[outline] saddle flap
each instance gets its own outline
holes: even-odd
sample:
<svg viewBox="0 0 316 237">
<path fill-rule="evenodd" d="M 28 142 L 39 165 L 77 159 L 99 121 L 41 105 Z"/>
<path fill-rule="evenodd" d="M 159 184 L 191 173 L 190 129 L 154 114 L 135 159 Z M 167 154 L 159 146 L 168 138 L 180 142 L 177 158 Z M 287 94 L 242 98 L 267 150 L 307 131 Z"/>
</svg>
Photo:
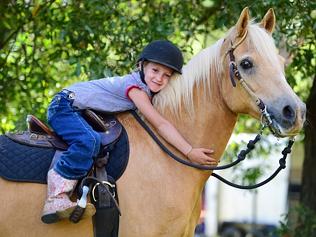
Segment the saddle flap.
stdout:
<svg viewBox="0 0 316 237">
<path fill-rule="evenodd" d="M 28 131 L 24 131 L 22 132 L 10 133 L 6 133 L 5 136 L 18 143 L 30 146 L 46 148 L 56 148 L 62 150 L 67 150 L 68 146 L 68 145 L 55 135 L 51 136 L 47 134 L 41 134 L 35 133 Z"/>
</svg>

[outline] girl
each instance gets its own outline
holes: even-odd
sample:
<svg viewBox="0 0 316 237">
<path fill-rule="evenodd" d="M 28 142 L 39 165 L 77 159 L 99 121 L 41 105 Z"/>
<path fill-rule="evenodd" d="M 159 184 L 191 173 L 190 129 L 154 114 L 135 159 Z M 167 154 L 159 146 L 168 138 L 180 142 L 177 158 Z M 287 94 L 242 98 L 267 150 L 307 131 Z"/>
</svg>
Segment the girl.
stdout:
<svg viewBox="0 0 316 237">
<path fill-rule="evenodd" d="M 73 190 L 78 180 L 87 175 L 93 163 L 93 158 L 98 154 L 100 146 L 100 137 L 82 117 L 79 111 L 89 108 L 97 111 L 112 112 L 119 112 L 137 108 L 144 116 L 156 129 L 161 136 L 193 162 L 206 165 L 217 165 L 217 161 L 210 156 L 214 151 L 204 148 L 193 148 L 182 136 L 173 125 L 164 118 L 153 106 L 151 102 L 152 97 L 166 86 L 170 79 L 173 73 L 180 73 L 183 65 L 183 57 L 181 52 L 175 45 L 168 41 L 164 40 L 158 40 L 151 43 L 146 46 L 137 61 L 138 65 L 138 70 L 122 77 L 114 77 L 77 83 L 59 92 L 53 99 L 48 110 L 48 122 L 55 132 L 65 141 L 69 144 L 68 150 L 64 152 L 53 168 L 49 171 L 47 180 L 48 186 L 47 199 L 44 206 L 42 217 L 43 223 L 54 223 L 61 219 L 69 217 L 77 203 L 70 201 L 67 194 Z M 94 206 L 91 204 L 86 207 L 85 216 L 93 215 L 95 211 Z"/>
</svg>

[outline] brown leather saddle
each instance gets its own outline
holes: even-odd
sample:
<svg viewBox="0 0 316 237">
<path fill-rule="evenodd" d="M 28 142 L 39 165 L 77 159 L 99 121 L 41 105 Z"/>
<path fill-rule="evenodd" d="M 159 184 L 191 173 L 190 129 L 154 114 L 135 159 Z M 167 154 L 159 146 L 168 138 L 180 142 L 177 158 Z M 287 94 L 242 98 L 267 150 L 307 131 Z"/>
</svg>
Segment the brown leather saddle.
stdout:
<svg viewBox="0 0 316 237">
<path fill-rule="evenodd" d="M 33 115 L 27 115 L 27 121 L 28 129 L 27 131 L 12 133 L 8 133 L 5 135 L 14 141 L 22 144 L 32 146 L 48 148 L 53 148 L 63 150 L 67 150 L 68 146 L 61 138 L 57 136 L 55 132 L 50 129 L 47 125 Z M 82 115 L 85 119 L 92 127 L 96 131 L 101 133 L 101 142 L 103 146 L 105 146 L 114 142 L 117 141 L 121 134 L 122 130 L 122 126 L 120 122 L 112 114 L 98 113 L 88 109 L 82 111 Z"/>
</svg>

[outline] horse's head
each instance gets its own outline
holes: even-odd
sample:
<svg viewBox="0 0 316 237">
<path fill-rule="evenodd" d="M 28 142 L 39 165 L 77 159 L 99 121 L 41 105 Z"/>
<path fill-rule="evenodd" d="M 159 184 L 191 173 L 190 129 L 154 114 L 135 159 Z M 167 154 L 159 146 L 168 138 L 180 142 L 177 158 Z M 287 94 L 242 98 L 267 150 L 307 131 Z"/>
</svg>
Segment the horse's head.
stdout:
<svg viewBox="0 0 316 237">
<path fill-rule="evenodd" d="M 260 120 L 262 115 L 255 99 L 260 99 L 264 104 L 268 113 L 268 117 L 271 116 L 270 127 L 277 136 L 292 136 L 298 133 L 302 129 L 305 119 L 306 110 L 305 105 L 296 95 L 286 81 L 284 73 L 284 60 L 278 53 L 271 36 L 275 26 L 275 16 L 274 11 L 270 9 L 259 24 L 254 24 L 250 22 L 248 8 L 244 8 L 237 23 L 229 32 L 223 43 L 221 50 L 221 54 L 223 58 L 223 69 L 225 78 L 222 82 L 222 92 L 227 106 L 235 113 L 244 113 L 248 114 Z"/>
</svg>

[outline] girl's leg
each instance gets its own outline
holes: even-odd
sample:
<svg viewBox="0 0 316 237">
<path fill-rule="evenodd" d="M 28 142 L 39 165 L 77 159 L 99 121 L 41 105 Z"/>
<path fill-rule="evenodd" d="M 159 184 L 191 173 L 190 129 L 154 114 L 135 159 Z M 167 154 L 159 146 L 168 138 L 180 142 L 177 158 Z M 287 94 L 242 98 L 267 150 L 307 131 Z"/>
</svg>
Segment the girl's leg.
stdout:
<svg viewBox="0 0 316 237">
<path fill-rule="evenodd" d="M 68 218 L 77 204 L 74 202 L 70 201 L 68 194 L 74 189 L 78 179 L 86 175 L 93 163 L 93 157 L 95 157 L 99 151 L 100 145 L 100 137 L 82 117 L 79 112 L 73 109 L 71 105 L 72 101 L 68 98 L 66 94 L 60 93 L 56 95 L 51 104 L 48 111 L 48 122 L 57 134 L 69 145 L 69 149 L 63 153 L 53 168 L 48 174 L 48 186 L 47 199 L 44 206 L 42 220 L 45 223 L 55 223 L 61 219 Z M 87 217 L 95 214 L 95 207 L 91 204 L 87 206 L 85 213 Z"/>
<path fill-rule="evenodd" d="M 48 122 L 53 129 L 69 146 L 68 150 L 63 153 L 57 162 L 54 167 L 55 171 L 65 178 L 70 179 L 78 179 L 84 177 L 90 169 L 93 163 L 93 158 L 98 154 L 100 147 L 100 135 L 92 129 L 92 127 L 84 120 L 79 111 L 75 110 L 71 105 L 73 101 L 58 94 L 52 103 L 48 111 Z"/>
</svg>

